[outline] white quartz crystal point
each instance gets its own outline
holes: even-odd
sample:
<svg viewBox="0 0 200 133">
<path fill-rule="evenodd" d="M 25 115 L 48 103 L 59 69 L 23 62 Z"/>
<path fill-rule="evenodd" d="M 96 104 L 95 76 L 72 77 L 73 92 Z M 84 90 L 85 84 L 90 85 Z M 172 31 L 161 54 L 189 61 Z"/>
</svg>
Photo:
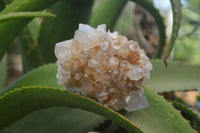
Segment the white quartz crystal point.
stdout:
<svg viewBox="0 0 200 133">
<path fill-rule="evenodd" d="M 118 32 L 114 31 L 116 32 L 111 33 L 109 29 L 108 31 L 108 36 L 112 38 L 117 38 L 118 34 Z"/>
<path fill-rule="evenodd" d="M 126 106 L 123 108 L 129 112 L 139 110 L 145 108 L 149 106 L 149 104 L 146 98 L 143 93 L 143 89 L 142 88 L 142 92 L 138 93 L 132 93 L 127 100 L 127 106 Z"/>
<path fill-rule="evenodd" d="M 106 25 L 104 24 L 102 24 L 98 26 L 97 29 L 97 30 L 102 32 L 105 33 L 106 33 Z"/>
<path fill-rule="evenodd" d="M 145 70 L 146 68 L 146 71 L 149 71 L 153 69 L 153 65 L 152 64 L 149 60 L 149 58 L 147 62 L 146 60 L 146 63 L 144 67 Z"/>
<path fill-rule="evenodd" d="M 71 54 L 72 40 L 68 40 L 66 41 L 60 42 L 56 44 L 55 49 L 55 55 L 59 62 L 63 62 L 67 60 L 70 60 L 71 58 Z"/>
<path fill-rule="evenodd" d="M 75 41 L 79 42 L 78 43 L 78 47 L 79 47 L 84 50 L 88 50 L 97 46 L 98 45 L 99 45 L 98 41 L 99 41 L 102 35 L 102 30 L 103 32 L 104 27 L 103 25 L 99 27 L 99 31 L 96 29 L 88 25 L 80 24 L 79 23 L 79 28 L 75 33 L 74 37 Z"/>
<path fill-rule="evenodd" d="M 132 80 L 137 80 L 141 79 L 144 75 L 144 72 L 141 67 L 140 69 L 140 66 L 134 66 L 136 65 L 130 67 L 129 75 L 129 78 Z"/>
</svg>

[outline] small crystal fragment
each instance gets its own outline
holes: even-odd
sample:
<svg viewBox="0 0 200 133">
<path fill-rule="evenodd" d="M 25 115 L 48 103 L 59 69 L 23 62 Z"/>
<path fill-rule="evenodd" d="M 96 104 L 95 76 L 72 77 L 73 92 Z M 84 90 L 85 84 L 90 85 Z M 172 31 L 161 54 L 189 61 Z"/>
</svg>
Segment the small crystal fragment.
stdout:
<svg viewBox="0 0 200 133">
<path fill-rule="evenodd" d="M 109 58 L 108 63 L 109 67 L 111 70 L 115 70 L 118 66 L 119 64 L 119 60 L 115 57 L 113 56 Z"/>
<path fill-rule="evenodd" d="M 100 44 L 101 49 L 104 51 L 106 51 L 107 50 L 109 46 L 109 42 L 104 42 Z"/>
<path fill-rule="evenodd" d="M 71 49 L 72 45 L 72 40 L 66 40 L 68 41 L 64 41 L 56 44 L 55 50 L 55 54 L 57 58 L 60 62 L 63 62 L 67 60 L 71 59 L 71 51 L 72 47 Z"/>
<path fill-rule="evenodd" d="M 148 101 L 147 100 L 143 93 L 133 93 L 127 100 L 128 105 L 127 103 L 126 107 L 123 107 L 128 111 L 133 111 L 137 110 L 142 109 L 145 107 L 148 107 L 149 105 Z"/>
<path fill-rule="evenodd" d="M 138 80 L 144 77 L 144 73 L 145 73 L 142 68 L 139 67 L 141 66 L 139 66 L 133 65 L 135 66 L 131 66 L 130 69 L 129 74 L 128 75 L 130 80 Z"/>
<path fill-rule="evenodd" d="M 78 93 L 85 96 L 90 97 L 115 110 L 119 110 L 124 109 L 128 111 L 133 111 L 137 110 L 142 109 L 148 106 L 148 102 L 143 93 L 143 89 L 150 77 L 150 71 L 153 67 L 149 59 L 143 50 L 139 48 L 138 43 L 133 41 L 129 41 L 126 37 L 120 35 L 116 32 L 111 33 L 110 31 L 106 32 L 106 24 L 99 25 L 96 29 L 88 25 L 80 24 L 79 29 L 75 32 L 74 39 L 62 42 L 56 44 L 55 50 L 55 54 L 57 58 L 58 72 L 56 76 L 59 84 L 65 84 L 66 88 L 70 91 Z"/>
<path fill-rule="evenodd" d="M 99 25 L 97 28 L 97 31 L 106 32 L 106 25 L 105 24 L 101 24 L 103 25 Z"/>
</svg>

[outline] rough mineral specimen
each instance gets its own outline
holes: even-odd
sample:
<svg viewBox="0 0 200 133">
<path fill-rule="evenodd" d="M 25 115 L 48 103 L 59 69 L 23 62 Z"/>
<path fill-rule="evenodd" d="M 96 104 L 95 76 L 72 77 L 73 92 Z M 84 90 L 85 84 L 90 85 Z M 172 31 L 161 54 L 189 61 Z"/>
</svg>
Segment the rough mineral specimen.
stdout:
<svg viewBox="0 0 200 133">
<path fill-rule="evenodd" d="M 99 25 L 96 29 L 88 25 L 80 24 L 79 29 L 75 32 L 74 39 L 69 40 L 61 42 L 56 44 L 55 50 L 55 54 L 58 60 L 57 61 L 58 68 L 57 79 L 59 84 L 65 84 L 68 90 L 97 100 L 103 104 L 112 108 L 115 110 L 119 110 L 124 109 L 128 111 L 132 111 L 144 108 L 148 106 L 148 102 L 143 94 L 143 90 L 144 86 L 150 77 L 150 70 L 152 69 L 152 65 L 149 59 L 145 54 L 143 50 L 139 48 L 137 42 L 132 41 L 128 41 L 126 37 L 120 35 L 116 32 L 112 33 L 108 31 L 106 33 L 106 25 Z"/>
</svg>

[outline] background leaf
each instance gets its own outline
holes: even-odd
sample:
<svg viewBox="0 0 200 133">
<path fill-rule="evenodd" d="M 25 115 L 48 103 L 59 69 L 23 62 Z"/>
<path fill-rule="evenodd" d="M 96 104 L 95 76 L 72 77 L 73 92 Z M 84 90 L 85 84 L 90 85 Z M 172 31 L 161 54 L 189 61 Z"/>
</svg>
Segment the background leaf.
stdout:
<svg viewBox="0 0 200 133">
<path fill-rule="evenodd" d="M 57 17 L 55 15 L 47 12 L 18 12 L 14 13 L 9 13 L 4 15 L 0 15 L 0 23 L 10 20 L 14 19 L 25 18 L 41 17 Z"/>
<path fill-rule="evenodd" d="M 101 128 L 100 132 L 103 133 L 124 133 L 129 132 L 127 130 L 112 122 L 109 124 L 110 123 L 105 123 L 107 127 Z"/>
<path fill-rule="evenodd" d="M 120 14 L 122 11 L 127 1 L 128 0 L 118 0 L 116 3 L 116 0 L 106 0 L 100 8 L 98 12 L 97 13 L 93 15 L 93 17 L 90 21 L 90 25 L 94 27 L 96 27 L 101 24 L 106 24 L 108 30 L 109 28 L 112 31 L 120 15 Z"/>
<path fill-rule="evenodd" d="M 22 57 L 23 65 L 23 73 L 25 73 L 44 64 L 44 61 L 42 59 L 41 54 L 39 50 L 38 45 L 39 32 L 41 28 L 41 24 L 43 19 L 41 18 L 34 18 L 24 29 L 21 34 L 20 33 L 19 39 L 21 42 L 19 43 L 20 47 L 20 52 Z"/>
<path fill-rule="evenodd" d="M 147 85 L 148 88 L 151 88 L 156 90 L 156 92 L 160 92 L 159 93 L 172 91 L 185 90 L 197 89 L 200 88 L 200 67 L 197 65 L 192 65 L 173 61 L 168 61 L 167 64 L 168 64 L 166 68 L 164 64 L 162 61 L 158 60 L 152 60 L 153 65 L 153 69 L 151 72 L 151 76 L 150 81 Z"/>
<path fill-rule="evenodd" d="M 164 23 L 164 19 L 160 14 L 158 10 L 159 9 L 156 9 L 151 1 L 147 0 L 131 0 L 136 3 L 145 9 L 153 16 L 158 27 L 159 33 L 159 45 L 157 49 L 155 55 L 154 53 L 154 58 L 161 58 L 163 51 L 164 48 L 166 44 L 166 37 L 165 30 L 166 28 Z"/>
<path fill-rule="evenodd" d="M 193 128 L 199 132 L 200 132 L 200 115 L 199 115 L 195 112 L 185 105 L 178 102 L 173 101 L 173 103 L 172 101 L 173 105 L 176 109 L 181 111 L 181 113 L 185 119 L 189 120 L 190 124 Z"/>
<path fill-rule="evenodd" d="M 57 17 L 58 18 L 48 18 L 43 21 L 40 33 L 39 40 L 39 48 L 42 55 L 43 59 L 46 63 L 53 62 L 57 61 L 56 60 L 54 53 L 55 44 L 58 42 L 73 38 L 74 33 L 77 28 L 78 30 L 78 24 L 81 23 L 88 23 L 89 18 L 91 11 L 92 6 L 93 4 L 93 0 L 83 0 L 85 1 L 79 0 L 62 0 L 57 3 L 50 8 L 51 12 L 55 13 Z"/>
<path fill-rule="evenodd" d="M 5 7 L 5 5 L 4 0 L 0 0 L 0 11 L 2 11 Z"/>
<path fill-rule="evenodd" d="M 21 19 L 13 20 L 2 23 L 0 23 L 0 47 L 0 60 L 1 60 L 5 52 L 6 52 L 13 40 L 22 30 L 31 19 L 30 18 L 26 19 L 28 18 L 24 19 Z M 5 14 L 14 12 L 35 11 L 42 10 L 48 7 L 52 4 L 58 1 L 58 0 L 21 0 L 15 0 L 4 9 L 0 14 L 1 15 L 5 15 Z"/>
<path fill-rule="evenodd" d="M 15 82 L 6 87 L 4 90 L 0 90 L 0 96 L 4 94 L 4 93 L 16 88 L 20 88 L 24 86 L 30 86 L 30 85 L 34 86 L 38 85 L 43 86 L 53 87 L 63 89 L 65 89 L 65 87 L 66 86 L 57 84 L 56 74 L 57 72 L 57 68 L 56 64 L 48 64 L 50 65 L 45 65 L 34 70 L 24 75 Z"/>
<path fill-rule="evenodd" d="M 105 118 L 99 115 L 86 111 L 78 109 L 74 109 L 65 107 L 54 107 L 52 108 L 44 109 L 36 111 L 28 115 L 0 131 L 0 133 L 8 132 L 11 133 L 62 133 L 85 133 L 91 131 L 101 123 L 105 121 Z"/>
<path fill-rule="evenodd" d="M 6 84 L 7 74 L 7 54 L 5 54 L 3 58 L 0 62 L 0 90 L 3 89 Z"/>
</svg>

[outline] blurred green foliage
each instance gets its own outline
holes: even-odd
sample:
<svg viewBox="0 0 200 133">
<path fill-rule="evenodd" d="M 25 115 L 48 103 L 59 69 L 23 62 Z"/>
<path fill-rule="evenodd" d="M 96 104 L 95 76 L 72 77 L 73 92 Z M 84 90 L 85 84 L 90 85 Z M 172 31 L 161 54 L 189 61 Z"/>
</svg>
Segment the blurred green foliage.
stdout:
<svg viewBox="0 0 200 133">
<path fill-rule="evenodd" d="M 183 17 L 180 30 L 179 33 L 179 37 L 176 43 L 174 51 L 174 60 L 178 60 L 193 64 L 200 64 L 200 14 L 199 16 L 200 10 L 200 1 L 198 0 L 187 0 L 186 3 L 186 4 L 182 10 Z"/>
<path fill-rule="evenodd" d="M 134 3 L 130 2 L 127 2 L 126 6 L 122 12 L 120 17 L 117 23 L 116 24 L 115 28 L 118 32 L 123 34 L 128 35 L 129 29 L 133 26 L 134 18 L 133 13 Z"/>
<path fill-rule="evenodd" d="M 185 38 L 178 39 L 175 46 L 174 59 L 177 60 L 183 61 L 186 62 L 193 64 L 200 64 L 200 49 L 198 40 L 197 40 L 193 37 L 183 37 Z"/>
</svg>

